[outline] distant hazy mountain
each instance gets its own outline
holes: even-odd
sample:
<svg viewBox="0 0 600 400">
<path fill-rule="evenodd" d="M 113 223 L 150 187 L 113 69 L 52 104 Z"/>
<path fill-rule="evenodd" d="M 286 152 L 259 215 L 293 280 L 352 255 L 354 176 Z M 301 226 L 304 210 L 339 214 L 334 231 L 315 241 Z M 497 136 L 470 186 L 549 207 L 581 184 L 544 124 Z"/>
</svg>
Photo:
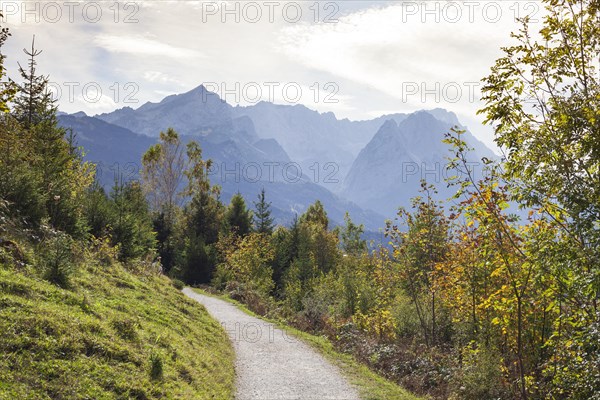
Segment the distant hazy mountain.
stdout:
<svg viewBox="0 0 600 400">
<path fill-rule="evenodd" d="M 268 201 L 272 202 L 273 215 L 277 223 L 286 225 L 290 223 L 295 214 L 302 214 L 309 205 L 320 199 L 324 205 L 333 225 L 342 223 L 345 211 L 349 211 L 354 221 L 365 224 L 368 229 L 376 230 L 383 225 L 384 218 L 372 211 L 363 209 L 352 203 L 342 199 L 325 188 L 314 183 L 307 177 L 298 175 L 295 168 L 290 168 L 285 180 L 282 166 L 293 165 L 285 153 L 274 139 L 257 139 L 253 146 L 248 145 L 246 130 L 238 130 L 239 137 L 235 139 L 219 137 L 217 133 L 205 136 L 182 136 L 183 141 L 195 140 L 199 142 L 202 148 L 204 158 L 213 159 L 214 167 L 210 175 L 211 183 L 222 186 L 222 199 L 226 204 L 238 190 L 246 199 L 249 207 L 253 208 L 253 202 L 262 188 L 266 189 Z M 85 160 L 98 164 L 100 182 L 109 189 L 119 173 L 126 179 L 138 179 L 141 167 L 141 157 L 148 147 L 157 142 L 157 138 L 135 133 L 130 130 L 78 112 L 77 116 L 64 114 L 59 115 L 59 121 L 62 126 L 73 129 L 76 134 L 77 144 L 85 149 Z M 261 175 L 258 180 L 257 170 Z"/>
<path fill-rule="evenodd" d="M 448 198 L 455 192 L 455 188 L 447 188 L 444 178 L 455 173 L 446 171 L 447 162 L 446 157 L 450 156 L 448 145 L 442 143 L 444 136 L 453 126 L 460 125 L 455 115 L 444 110 L 437 109 L 432 111 L 421 111 L 412 114 L 398 124 L 394 119 L 386 121 L 372 139 L 358 155 L 345 179 L 340 195 L 364 207 L 375 210 L 389 218 L 394 216 L 399 206 L 409 207 L 410 199 L 418 194 L 421 178 L 437 186 L 440 199 Z M 483 156 L 492 159 L 496 157 L 492 151 L 467 131 L 463 139 L 476 150 L 470 156 L 472 161 L 477 163 L 477 167 L 481 168 L 480 160 Z"/>
<path fill-rule="evenodd" d="M 298 162 L 307 174 L 319 168 L 322 174 L 331 173 L 333 178 L 339 183 L 325 182 L 329 190 L 337 190 L 340 186 L 359 152 L 369 141 L 385 120 L 392 119 L 399 122 L 406 118 L 406 114 L 396 114 L 363 121 L 351 121 L 347 119 L 338 120 L 332 112 L 320 113 L 301 105 L 278 105 L 266 102 L 261 102 L 251 106 L 233 108 L 233 114 L 237 116 L 246 116 L 251 118 L 255 125 L 257 134 L 264 138 L 275 138 L 294 161 Z"/>
<path fill-rule="evenodd" d="M 246 116 L 236 117 L 232 114 L 232 107 L 222 100 L 215 94 L 207 91 L 202 85 L 186 93 L 169 96 L 158 103 L 147 103 L 135 110 L 127 107 L 105 114 L 97 115 L 96 118 L 127 129 L 133 132 L 157 138 L 160 132 L 172 127 L 183 137 L 193 138 L 201 144 L 206 156 L 214 159 L 217 168 L 221 171 L 255 172 L 254 163 L 258 163 L 261 168 L 260 174 L 266 173 L 267 166 L 275 163 L 279 173 L 273 175 L 275 180 L 283 179 L 280 169 L 291 160 L 276 140 L 259 138 L 257 134 L 252 120 Z"/>
<path fill-rule="evenodd" d="M 110 123 L 127 128 L 134 132 L 157 137 L 161 131 L 171 127 L 182 135 L 205 136 L 217 130 L 224 134 L 231 135 L 234 130 L 231 111 L 232 107 L 223 101 L 217 96 L 206 90 L 202 85 L 190 91 L 182 94 L 168 96 L 158 103 L 146 103 L 137 109 L 126 107 L 109 113 L 98 115 L 96 117 Z"/>
<path fill-rule="evenodd" d="M 206 137 L 212 141 L 231 139 L 237 141 L 244 139 L 250 144 L 267 151 L 272 162 L 283 161 L 282 154 L 284 151 L 293 161 L 298 163 L 304 175 L 313 177 L 313 182 L 335 191 L 339 188 L 357 154 L 369 141 L 384 121 L 390 118 L 400 122 L 406 115 L 398 114 L 362 121 L 338 120 L 333 113 L 319 113 L 300 105 L 279 105 L 263 102 L 247 107 L 232 107 L 202 85 L 186 93 L 168 96 L 158 103 L 147 103 L 136 109 L 127 107 L 108 113 L 95 116 L 105 121 L 128 129 L 134 132 L 156 137 L 160 131 L 171 127 L 183 135 Z M 270 139 L 270 143 L 258 142 L 259 139 Z M 320 179 L 329 176 L 330 180 Z"/>
<path fill-rule="evenodd" d="M 139 173 L 141 156 L 157 140 L 148 136 L 134 133 L 125 128 L 111 124 L 93 117 L 88 117 L 82 112 L 70 115 L 66 114 L 59 115 L 58 119 L 60 124 L 65 127 L 71 128 L 76 135 L 77 146 L 83 147 L 86 161 L 90 161 L 97 164 L 98 179 L 103 185 L 110 186 L 121 173 L 126 179 L 137 178 Z"/>
<path fill-rule="evenodd" d="M 393 218 L 398 206 L 408 206 L 410 198 L 418 194 L 421 177 L 437 185 L 442 199 L 452 194 L 444 182 L 448 146 L 442 143 L 444 133 L 460 123 L 454 113 L 441 109 L 437 109 L 409 114 L 391 114 L 364 121 L 338 120 L 333 113 L 320 113 L 299 105 L 280 105 L 264 102 L 245 107 L 233 107 L 201 86 L 186 93 L 169 96 L 157 103 L 146 103 L 137 109 L 125 108 L 91 118 L 81 114 L 60 116 L 62 122 L 80 133 L 80 142 L 89 152 L 88 159 L 108 164 L 132 162 L 138 163 L 147 146 L 156 140 L 160 131 L 173 127 L 187 140 L 199 140 L 206 158 L 213 159 L 215 166 L 211 180 L 223 187 L 223 201 L 239 190 L 251 202 L 264 185 L 282 221 L 296 212 L 300 213 L 311 203 L 318 199 L 324 203 L 333 220 L 341 223 L 344 210 L 350 210 L 354 219 L 372 229 L 383 226 L 383 215 Z M 477 161 L 482 157 L 494 158 L 495 154 L 468 132 L 465 138 L 476 150 L 471 159 Z M 107 143 L 101 138 L 106 131 Z"/>
</svg>

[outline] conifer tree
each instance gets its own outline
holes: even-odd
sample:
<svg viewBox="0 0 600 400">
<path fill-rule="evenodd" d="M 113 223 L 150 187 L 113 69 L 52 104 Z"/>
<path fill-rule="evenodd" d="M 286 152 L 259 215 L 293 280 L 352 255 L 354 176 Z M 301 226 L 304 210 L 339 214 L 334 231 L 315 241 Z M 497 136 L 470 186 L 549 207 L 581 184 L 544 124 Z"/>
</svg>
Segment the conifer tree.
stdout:
<svg viewBox="0 0 600 400">
<path fill-rule="evenodd" d="M 240 236 L 244 236 L 251 232 L 252 228 L 252 212 L 247 209 L 245 201 L 241 194 L 239 192 L 233 196 L 227 210 L 225 218 L 226 224 L 230 231 Z"/>
<path fill-rule="evenodd" d="M 263 188 L 258 196 L 258 202 L 253 202 L 256 210 L 254 216 L 254 224 L 256 232 L 261 233 L 269 234 L 270 235 L 273 231 L 273 219 L 271 216 L 271 209 L 270 211 L 271 202 L 266 202 L 265 189 Z"/>
<path fill-rule="evenodd" d="M 13 113 L 19 122 L 23 125 L 26 130 L 46 120 L 55 121 L 56 115 L 57 107 L 51 93 L 48 89 L 49 77 L 37 74 L 37 58 L 43 51 L 35 49 L 35 35 L 30 50 L 23 49 L 24 53 L 29 57 L 28 64 L 26 68 L 19 63 L 19 71 L 22 81 L 18 88 L 18 93 L 14 101 Z"/>
<path fill-rule="evenodd" d="M 29 59 L 27 69 L 19 65 L 22 84 L 11 84 L 16 92 L 10 114 L 3 115 L 2 153 L 8 156 L 2 161 L 9 163 L 1 166 L 9 168 L 4 172 L 5 178 L 0 184 L 14 210 L 32 226 L 38 226 L 43 218 L 47 218 L 53 227 L 71 234 L 82 235 L 86 229 L 83 216 L 83 198 L 87 188 L 93 181 L 93 166 L 83 162 L 80 155 L 75 150 L 74 142 L 68 143 L 65 138 L 66 130 L 58 125 L 56 104 L 48 89 L 48 77 L 37 74 L 37 58 L 42 52 L 35 49 L 35 40 L 30 50 L 23 49 Z"/>
</svg>

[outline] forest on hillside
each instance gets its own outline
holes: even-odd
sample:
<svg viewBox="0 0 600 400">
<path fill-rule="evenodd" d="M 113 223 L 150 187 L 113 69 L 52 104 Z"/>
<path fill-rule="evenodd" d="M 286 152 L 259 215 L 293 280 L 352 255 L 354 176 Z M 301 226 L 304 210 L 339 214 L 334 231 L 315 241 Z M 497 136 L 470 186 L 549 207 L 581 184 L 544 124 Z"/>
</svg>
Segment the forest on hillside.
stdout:
<svg viewBox="0 0 600 400">
<path fill-rule="evenodd" d="M 346 216 L 345 226 L 332 228 L 323 205 L 318 200 L 288 226 L 274 226 L 270 213 L 269 194 L 263 190 L 256 200 L 235 195 L 227 205 L 221 202 L 219 188 L 208 180 L 211 161 L 203 158 L 201 147 L 194 141 L 184 144 L 175 129 L 166 130 L 143 157 L 140 181 L 125 181 L 118 175 L 110 192 L 95 181 L 95 165 L 82 161 L 84 149 L 77 147 L 77 133 L 61 128 L 57 121 L 57 107 L 48 91 L 48 77 L 36 69 L 39 52 L 32 43 L 20 72 L 20 81 L 3 84 L 0 96 L 0 265 L 17 270 L 30 263 L 41 278 L 65 289 L 78 270 L 77 249 L 93 249 L 99 258 L 108 252 L 133 270 L 159 270 L 176 281 L 178 286 L 203 284 L 240 301 L 259 314 L 285 321 L 299 329 L 326 336 L 333 344 L 414 393 L 452 399 L 600 399 L 600 83 L 600 1 L 546 0 L 547 14 L 540 32 L 531 32 L 527 18 L 482 82 L 484 107 L 479 111 L 494 128 L 496 144 L 504 151 L 501 161 L 484 160 L 486 173 L 477 179 L 469 172 L 468 149 L 457 127 L 446 135 L 451 176 L 446 183 L 457 190 L 452 199 L 439 199 L 435 187 L 424 180 L 411 208 L 399 210 L 396 218 L 383 227 L 389 246 L 371 246 L 362 238 L 363 228 Z M 6 79 L 5 54 L 0 54 L 0 79 Z M 11 32 L 1 29 L 0 50 Z M 21 249 L 33 249 L 34 256 Z"/>
</svg>

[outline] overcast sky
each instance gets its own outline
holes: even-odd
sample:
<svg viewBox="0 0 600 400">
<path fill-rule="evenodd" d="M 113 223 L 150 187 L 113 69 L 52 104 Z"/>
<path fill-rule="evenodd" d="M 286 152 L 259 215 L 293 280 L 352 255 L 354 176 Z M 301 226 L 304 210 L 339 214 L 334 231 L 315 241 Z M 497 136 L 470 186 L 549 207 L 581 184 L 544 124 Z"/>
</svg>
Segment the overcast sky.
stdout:
<svg viewBox="0 0 600 400">
<path fill-rule="evenodd" d="M 186 92 L 202 83 L 232 104 L 252 104 L 260 99 L 285 104 L 303 104 L 320 112 L 333 111 L 338 118 L 365 119 L 383 114 L 439 107 L 454 111 L 473 133 L 489 145 L 492 141 L 491 129 L 479 125 L 482 119 L 474 114 L 479 107 L 480 81 L 501 53 L 500 47 L 512 43 L 509 34 L 518 28 L 515 17 L 530 14 L 538 18 L 542 12 L 539 1 L 476 1 L 458 2 L 436 1 L 302 1 L 290 2 L 268 1 L 215 2 L 154 0 L 142 2 L 48 2 L 0 1 L 5 18 L 2 25 L 10 28 L 12 35 L 3 51 L 8 57 L 7 63 L 14 78 L 17 61 L 26 62 L 22 47 L 30 47 L 32 35 L 36 34 L 36 47 L 44 51 L 39 58 L 39 71 L 48 75 L 60 94 L 60 110 L 68 112 L 84 111 L 91 115 L 127 106 L 135 108 L 148 101 L 155 102 L 170 94 Z"/>
</svg>

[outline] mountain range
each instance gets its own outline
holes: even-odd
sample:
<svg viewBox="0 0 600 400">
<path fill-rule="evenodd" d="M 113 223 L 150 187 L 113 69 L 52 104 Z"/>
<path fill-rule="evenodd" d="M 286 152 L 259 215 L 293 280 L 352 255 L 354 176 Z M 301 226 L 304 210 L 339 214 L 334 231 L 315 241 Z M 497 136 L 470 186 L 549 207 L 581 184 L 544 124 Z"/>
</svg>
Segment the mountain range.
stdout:
<svg viewBox="0 0 600 400">
<path fill-rule="evenodd" d="M 138 178 L 142 154 L 158 139 L 160 132 L 172 127 L 181 135 L 184 141 L 197 140 L 203 149 L 203 157 L 212 159 L 215 167 L 211 172 L 211 183 L 222 186 L 222 200 L 226 202 L 237 192 L 241 192 L 250 205 L 264 186 L 277 223 L 288 224 L 295 214 L 300 214 L 318 198 L 323 203 L 333 224 L 341 224 L 345 211 L 349 212 L 355 222 L 363 223 L 368 230 L 374 231 L 384 226 L 385 218 L 392 218 L 399 206 L 408 206 L 411 197 L 417 196 L 421 177 L 436 183 L 442 197 L 451 194 L 443 181 L 445 158 L 449 153 L 447 145 L 442 143 L 443 136 L 453 126 L 462 126 L 454 113 L 441 109 L 422 111 L 410 114 L 391 114 L 368 120 L 358 121 L 339 119 L 332 113 L 320 113 L 301 105 L 281 105 L 265 102 L 249 106 L 232 106 L 204 87 L 200 86 L 186 93 L 168 96 L 158 103 L 149 102 L 136 109 L 125 107 L 109 113 L 91 116 L 80 113 L 59 115 L 60 124 L 75 131 L 79 145 L 85 149 L 85 159 L 98 164 L 100 182 L 107 186 L 112 184 L 116 171 L 128 179 Z M 494 159 L 494 153 L 467 131 L 464 138 L 474 150 L 472 157 L 474 161 L 484 157 Z"/>
</svg>

